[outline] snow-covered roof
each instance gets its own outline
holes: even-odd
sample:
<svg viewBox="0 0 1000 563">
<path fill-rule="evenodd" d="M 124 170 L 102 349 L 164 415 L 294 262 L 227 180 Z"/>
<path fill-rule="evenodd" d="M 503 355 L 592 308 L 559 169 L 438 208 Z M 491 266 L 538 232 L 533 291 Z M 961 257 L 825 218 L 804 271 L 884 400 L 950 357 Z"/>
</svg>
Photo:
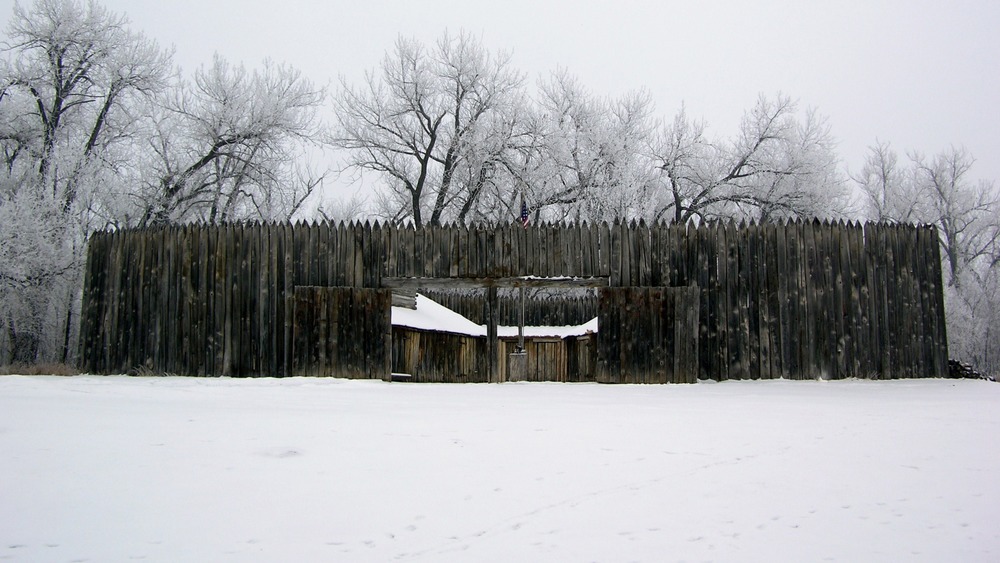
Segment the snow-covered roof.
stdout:
<svg viewBox="0 0 1000 563">
<path fill-rule="evenodd" d="M 598 320 L 596 316 L 585 324 L 573 326 L 528 326 L 524 327 L 524 333 L 525 337 L 556 337 L 563 338 L 573 336 L 581 336 L 590 333 L 596 333 L 598 329 Z M 498 326 L 498 337 L 518 337 L 518 326 Z"/>
<path fill-rule="evenodd" d="M 486 327 L 475 323 L 462 315 L 418 293 L 416 297 L 416 309 L 395 306 L 391 308 L 391 322 L 393 326 L 400 326 L 423 330 L 444 332 L 474 336 L 486 336 Z M 525 327 L 525 337 L 558 337 L 579 336 L 598 331 L 598 322 L 596 317 L 583 325 L 552 327 Z M 498 337 L 516 337 L 518 333 L 518 326 L 498 326 Z"/>
<path fill-rule="evenodd" d="M 416 309 L 392 306 L 391 311 L 391 322 L 393 326 L 403 326 L 416 329 L 437 331 L 474 336 L 486 336 L 485 326 L 477 324 L 458 313 L 418 293 L 416 297 Z"/>
</svg>

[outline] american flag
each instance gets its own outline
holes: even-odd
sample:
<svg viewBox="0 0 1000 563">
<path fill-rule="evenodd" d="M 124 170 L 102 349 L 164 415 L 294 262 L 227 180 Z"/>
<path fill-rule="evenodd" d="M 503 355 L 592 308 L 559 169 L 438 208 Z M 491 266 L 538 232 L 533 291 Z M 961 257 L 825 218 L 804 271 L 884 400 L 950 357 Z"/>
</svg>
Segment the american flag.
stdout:
<svg viewBox="0 0 1000 563">
<path fill-rule="evenodd" d="M 523 227 L 527 228 L 529 224 L 529 215 L 528 208 L 525 201 L 522 198 L 521 210 L 521 214 L 520 216 Z"/>
</svg>

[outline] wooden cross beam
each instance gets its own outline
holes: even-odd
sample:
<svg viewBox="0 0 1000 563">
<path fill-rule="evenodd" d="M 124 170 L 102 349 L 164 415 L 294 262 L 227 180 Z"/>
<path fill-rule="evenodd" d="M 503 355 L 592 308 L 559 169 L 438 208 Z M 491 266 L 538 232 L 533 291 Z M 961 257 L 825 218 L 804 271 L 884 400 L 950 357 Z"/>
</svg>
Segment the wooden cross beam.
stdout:
<svg viewBox="0 0 1000 563">
<path fill-rule="evenodd" d="M 586 288 L 609 287 L 609 277 L 591 277 L 583 278 L 555 277 L 551 278 L 529 277 L 472 278 L 454 277 L 445 278 L 427 277 L 406 278 L 401 277 L 382 277 L 381 282 L 382 288 L 403 289 L 438 288 L 449 289 L 496 288 L 520 288 L 535 287 L 558 288 Z"/>
</svg>

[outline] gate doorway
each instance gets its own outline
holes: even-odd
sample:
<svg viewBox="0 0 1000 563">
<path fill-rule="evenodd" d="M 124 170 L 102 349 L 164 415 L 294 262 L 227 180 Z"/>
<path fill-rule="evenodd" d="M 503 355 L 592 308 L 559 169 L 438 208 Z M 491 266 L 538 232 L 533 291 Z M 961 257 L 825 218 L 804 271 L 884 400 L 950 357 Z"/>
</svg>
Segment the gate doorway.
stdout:
<svg viewBox="0 0 1000 563">
<path fill-rule="evenodd" d="M 296 287 L 292 297 L 293 317 L 291 356 L 291 376 L 328 376 L 390 380 L 392 364 L 391 288 L 448 287 L 487 287 L 484 309 L 487 315 L 486 361 L 488 382 L 500 382 L 505 379 L 507 358 L 500 355 L 505 349 L 497 335 L 496 304 L 496 287 L 543 286 L 598 287 L 598 331 L 596 337 L 597 358 L 596 381 L 604 383 L 693 383 L 699 374 L 698 339 L 700 289 L 695 287 L 606 287 L 607 279 L 569 280 L 521 279 L 474 280 L 460 279 L 407 279 L 386 280 L 385 289 L 365 289 L 345 287 Z"/>
<path fill-rule="evenodd" d="M 423 289 L 486 289 L 484 301 L 484 318 L 486 330 L 486 380 L 491 383 L 504 381 L 508 372 L 507 365 L 507 357 L 501 355 L 503 347 L 498 334 L 498 288 L 607 288 L 609 281 L 608 277 L 565 278 L 513 277 L 483 278 L 465 278 L 461 277 L 441 278 L 403 278 L 383 277 L 380 285 L 385 288 L 410 290 L 415 291 Z"/>
</svg>

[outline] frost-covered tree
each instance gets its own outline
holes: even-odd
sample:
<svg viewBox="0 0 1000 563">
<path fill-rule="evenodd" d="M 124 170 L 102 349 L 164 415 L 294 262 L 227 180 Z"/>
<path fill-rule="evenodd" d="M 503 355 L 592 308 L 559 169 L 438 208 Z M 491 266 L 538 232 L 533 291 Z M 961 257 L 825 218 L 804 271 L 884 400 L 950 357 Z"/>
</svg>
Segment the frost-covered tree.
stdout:
<svg viewBox="0 0 1000 563">
<path fill-rule="evenodd" d="M 930 158 L 916 151 L 910 153 L 907 162 L 901 163 L 897 153 L 885 142 L 870 147 L 861 172 L 851 176 L 863 195 L 866 215 L 872 220 L 908 223 L 928 223 L 937 226 L 941 241 L 942 256 L 945 263 L 947 285 L 962 286 L 967 274 L 975 276 L 982 268 L 996 266 L 994 257 L 1000 237 L 1000 197 L 993 182 L 971 179 L 971 172 L 975 159 L 963 148 L 952 147 Z"/>
<path fill-rule="evenodd" d="M 368 216 L 370 212 L 367 201 L 355 195 L 349 198 L 328 199 L 321 202 L 317 209 L 317 214 L 321 219 L 332 223 L 336 223 L 356 221 L 360 222 L 365 220 Z"/>
<path fill-rule="evenodd" d="M 644 216 L 650 172 L 643 154 L 652 126 L 652 100 L 645 91 L 631 92 L 617 99 L 601 98 L 593 94 L 566 71 L 559 70 L 540 83 L 538 101 L 540 143 L 534 165 L 527 177 L 528 194 L 533 208 L 551 219 L 595 220 L 630 219 Z"/>
<path fill-rule="evenodd" d="M 49 194 L 24 190 L 4 199 L 0 209 L 0 317 L 4 331 L 0 338 L 6 349 L 0 349 L 0 365 L 11 363 L 34 363 L 41 355 L 58 358 L 64 350 L 65 342 L 60 340 L 59 320 L 65 321 L 67 303 L 63 300 L 69 292 L 75 291 L 77 261 L 73 224 L 67 226 L 64 222 L 66 218 Z M 63 331 L 73 327 L 63 326 Z"/>
<path fill-rule="evenodd" d="M 990 251 L 994 248 L 1000 233 L 1000 198 L 993 183 L 981 180 L 977 182 L 970 178 L 970 171 L 975 161 L 965 148 L 952 148 L 929 159 L 919 153 L 912 153 L 914 191 L 919 194 L 916 206 L 922 207 L 924 221 L 936 224 L 940 235 L 944 257 L 947 263 L 950 285 L 961 286 L 965 271 L 991 264 Z"/>
<path fill-rule="evenodd" d="M 96 4 L 69 0 L 37 0 L 27 9 L 16 3 L 3 43 L 4 60 L 0 65 L 0 150 L 5 163 L 0 175 L 0 237 L 4 259 L 0 268 L 0 306 L 7 351 L 0 360 L 68 359 L 74 302 L 79 292 L 78 274 L 86 235 L 102 217 L 116 212 L 120 199 L 105 196 L 121 184 L 120 165 L 138 130 L 136 115 L 166 83 L 171 70 L 169 53 L 128 27 L 127 19 Z M 63 338 L 42 337 L 59 333 Z"/>
<path fill-rule="evenodd" d="M 995 376 L 1000 375 L 1000 268 L 994 267 L 988 268 L 982 267 L 974 271 L 966 271 L 963 275 L 966 279 L 958 285 L 950 285 L 945 288 L 945 303 L 950 356 L 971 364 L 978 370 Z"/>
<path fill-rule="evenodd" d="M 385 218 L 419 224 L 477 220 L 505 222 L 517 214 L 522 197 L 536 218 L 555 220 L 665 219 L 677 222 L 733 216 L 766 220 L 800 217 L 843 217 L 849 211 L 847 194 L 828 121 L 813 110 L 800 112 L 789 96 L 761 97 L 744 117 L 736 134 L 728 139 L 708 139 L 702 122 L 690 120 L 683 109 L 672 122 L 657 128 L 651 97 L 641 90 L 613 99 L 594 95 L 567 71 L 557 70 L 543 80 L 530 98 L 524 94 L 521 75 L 511 68 L 509 55 L 490 53 L 466 34 L 446 35 L 431 50 L 416 41 L 400 38 L 377 71 L 369 72 L 360 87 L 343 81 L 335 100 L 338 128 L 330 143 L 351 153 L 347 164 L 364 177 L 378 177 L 377 204 Z"/>
<path fill-rule="evenodd" d="M 683 223 L 695 218 L 704 219 L 735 217 L 769 220 L 784 218 L 840 215 L 847 207 L 846 190 L 840 176 L 833 138 L 827 121 L 812 109 L 799 117 L 796 104 L 788 97 L 780 95 L 773 100 L 762 96 L 744 116 L 735 137 L 728 140 L 714 140 L 707 138 L 705 122 L 689 119 L 684 108 L 654 136 L 648 150 L 657 174 L 657 205 L 654 218 Z"/>
<path fill-rule="evenodd" d="M 130 28 L 127 18 L 88 0 L 37 0 L 27 8 L 16 4 L 3 41 L 0 77 L 0 258 L 0 362 L 72 359 L 75 318 L 82 283 L 79 277 L 88 235 L 96 229 L 193 220 L 212 222 L 248 219 L 286 219 L 301 209 L 304 200 L 320 186 L 325 176 L 308 165 L 311 147 L 318 144 L 322 125 L 316 117 L 326 95 L 292 67 L 265 62 L 258 70 L 230 64 L 218 57 L 186 81 L 177 74 L 170 52 Z"/>
<path fill-rule="evenodd" d="M 850 176 L 861 192 L 866 217 L 875 221 L 909 223 L 922 221 L 921 212 L 926 205 L 925 198 L 920 194 L 917 183 L 913 181 L 913 170 L 900 163 L 897 153 L 891 149 L 890 144 L 877 141 L 875 145 L 869 147 L 861 172 Z"/>
<path fill-rule="evenodd" d="M 384 183 L 383 208 L 393 221 L 412 221 L 418 225 L 464 219 L 476 205 L 492 176 L 503 169 L 499 161 L 506 148 L 503 141 L 513 133 L 512 115 L 522 95 L 523 76 L 511 67 L 509 53 L 491 53 L 476 39 L 465 32 L 455 36 L 445 33 L 431 49 L 413 39 L 399 38 L 393 51 L 386 54 L 379 69 L 367 73 L 363 84 L 354 87 L 343 78 L 334 103 L 338 124 L 330 143 L 349 152 L 349 166 L 363 173 L 373 173 Z"/>
<path fill-rule="evenodd" d="M 250 70 L 241 65 L 232 65 L 216 54 L 211 65 L 197 70 L 190 82 L 182 81 L 157 111 L 147 143 L 148 173 L 143 175 L 140 191 L 136 193 L 139 225 L 198 220 L 210 223 L 247 219 L 277 220 L 290 218 L 321 183 L 324 175 L 306 167 L 304 156 L 310 146 L 315 146 L 322 131 L 316 112 L 324 102 L 325 94 L 294 68 L 265 61 L 263 68 Z"/>
<path fill-rule="evenodd" d="M 663 124 L 651 138 L 651 144 L 648 151 L 656 171 L 656 181 L 660 189 L 653 196 L 658 200 L 654 220 L 664 219 L 677 223 L 683 223 L 701 214 L 703 210 L 721 201 L 721 195 L 712 194 L 716 186 L 714 168 L 711 164 L 717 156 L 717 148 L 707 139 L 705 122 L 689 119 L 686 109 L 683 105 L 671 122 Z"/>
</svg>

